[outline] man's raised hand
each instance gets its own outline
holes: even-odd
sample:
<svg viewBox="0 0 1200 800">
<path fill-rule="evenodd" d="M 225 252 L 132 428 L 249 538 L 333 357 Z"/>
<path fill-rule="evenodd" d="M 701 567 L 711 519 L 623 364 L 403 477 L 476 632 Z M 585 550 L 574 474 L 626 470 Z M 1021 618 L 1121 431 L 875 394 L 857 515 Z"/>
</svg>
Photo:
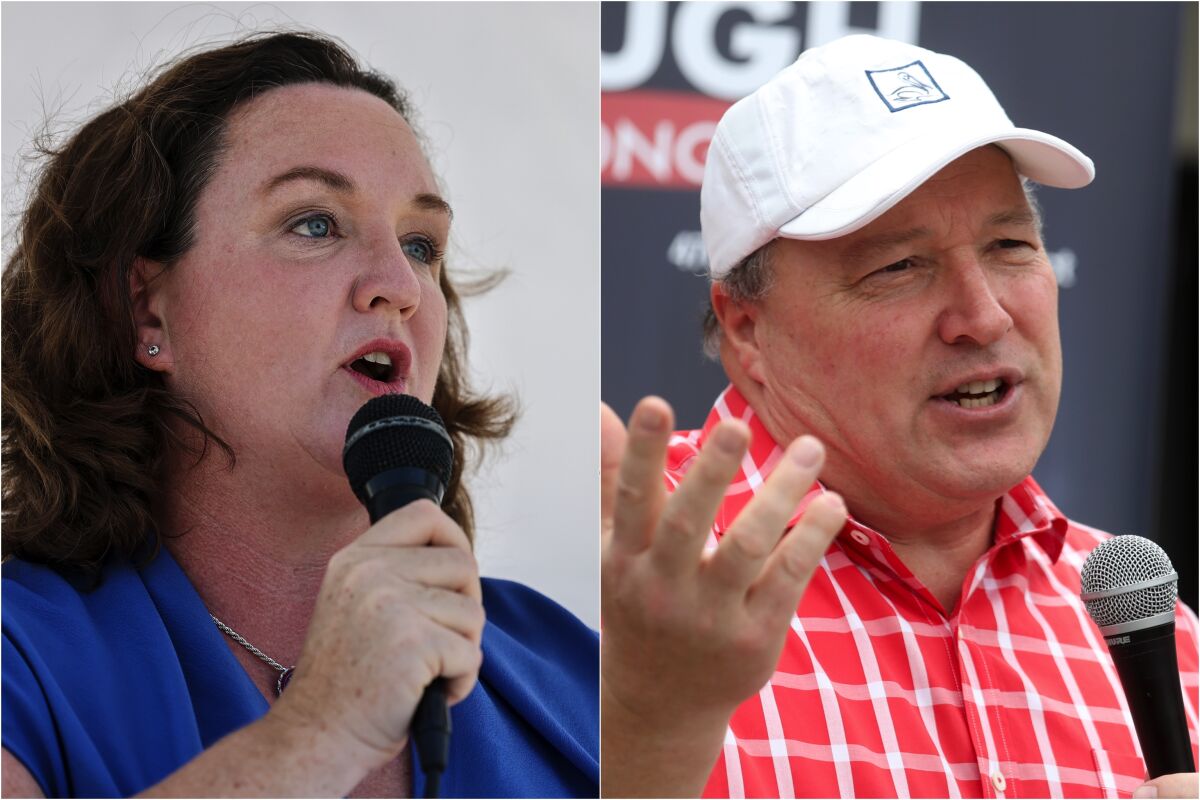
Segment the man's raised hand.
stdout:
<svg viewBox="0 0 1200 800">
<path fill-rule="evenodd" d="M 784 528 L 815 480 L 825 459 L 821 444 L 807 435 L 794 441 L 763 486 L 728 529 L 717 548 L 706 552 L 704 547 L 716 513 L 747 449 L 750 430 L 736 419 L 720 422 L 674 494 L 666 495 L 663 472 L 673 422 L 670 407 L 659 398 L 645 398 L 635 409 L 627 433 L 612 410 L 602 406 L 602 686 L 604 794 L 673 796 L 698 794 L 716 757 L 729 718 L 738 705 L 761 688 L 771 676 L 805 585 L 847 517 L 842 499 L 831 492 L 814 499 L 787 537 Z"/>
</svg>

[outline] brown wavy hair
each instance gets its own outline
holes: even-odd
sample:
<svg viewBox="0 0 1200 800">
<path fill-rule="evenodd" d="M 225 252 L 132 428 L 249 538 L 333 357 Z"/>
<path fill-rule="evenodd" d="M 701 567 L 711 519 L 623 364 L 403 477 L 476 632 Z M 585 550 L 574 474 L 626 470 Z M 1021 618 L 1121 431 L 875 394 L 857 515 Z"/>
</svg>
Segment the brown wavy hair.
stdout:
<svg viewBox="0 0 1200 800">
<path fill-rule="evenodd" d="M 3 524 L 0 536 L 4 558 L 16 557 L 80 571 L 95 578 L 109 555 L 133 556 L 145 545 L 148 531 L 159 541 L 151 501 L 170 448 L 191 448 L 172 423 L 180 421 L 201 434 L 201 458 L 214 446 L 233 460 L 236 455 L 187 402 L 167 392 L 161 377 L 134 360 L 137 337 L 130 293 L 130 272 L 139 257 L 169 266 L 194 244 L 196 203 L 223 156 L 226 121 L 237 106 L 275 88 L 312 81 L 363 90 L 384 100 L 413 126 L 413 113 L 405 95 L 386 77 L 361 67 L 349 52 L 331 39 L 308 33 L 256 34 L 176 61 L 125 101 L 91 119 L 61 146 L 36 145 L 43 160 L 31 197 L 19 221 L 16 247 L 3 272 L 0 317 Z M 512 398 L 474 394 L 466 381 L 467 332 L 459 295 L 489 289 L 498 275 L 456 288 L 444 268 L 440 281 L 449 311 L 446 344 L 433 401 L 455 443 L 455 461 L 443 508 L 473 538 L 473 506 L 462 480 L 464 464 L 487 441 L 507 436 L 516 415 Z"/>
</svg>

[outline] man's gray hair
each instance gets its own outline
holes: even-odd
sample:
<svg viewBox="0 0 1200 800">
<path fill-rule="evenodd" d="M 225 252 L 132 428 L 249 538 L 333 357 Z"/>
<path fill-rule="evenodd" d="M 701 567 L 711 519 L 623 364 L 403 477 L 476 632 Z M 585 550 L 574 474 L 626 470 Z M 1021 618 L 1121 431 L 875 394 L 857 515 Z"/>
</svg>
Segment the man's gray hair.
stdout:
<svg viewBox="0 0 1200 800">
<path fill-rule="evenodd" d="M 777 240 L 771 240 L 740 261 L 719 281 L 725 294 L 735 302 L 758 302 L 764 298 L 774 282 L 771 265 L 773 246 Z M 722 330 L 714 311 L 711 299 L 703 317 L 703 350 L 706 356 L 716 361 L 719 357 Z M 1033 213 L 1040 237 L 1043 231 L 1043 220 L 1042 211 L 1034 190 L 1035 184 L 1022 176 L 1021 183 L 1028 206 Z"/>
</svg>

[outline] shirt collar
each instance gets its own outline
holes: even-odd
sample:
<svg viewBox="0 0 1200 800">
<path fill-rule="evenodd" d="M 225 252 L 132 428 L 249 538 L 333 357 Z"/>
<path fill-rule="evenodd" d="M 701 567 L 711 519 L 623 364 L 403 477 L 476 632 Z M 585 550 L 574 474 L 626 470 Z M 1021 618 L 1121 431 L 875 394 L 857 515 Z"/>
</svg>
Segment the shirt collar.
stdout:
<svg viewBox="0 0 1200 800">
<path fill-rule="evenodd" d="M 735 418 L 743 420 L 750 428 L 752 441 L 714 521 L 713 532 L 719 539 L 783 457 L 783 450 L 774 440 L 748 402 L 736 387 L 729 385 L 717 398 L 695 442 L 698 451 L 721 420 Z M 1061 553 L 1069 522 L 1030 475 L 997 499 L 993 547 L 1003 546 L 1029 537 L 1043 549 L 1053 564 Z M 842 543 L 877 558 L 887 537 L 850 517 L 839 536 Z M 787 526 L 794 525 L 812 500 L 827 489 L 817 480 L 799 504 Z"/>
</svg>

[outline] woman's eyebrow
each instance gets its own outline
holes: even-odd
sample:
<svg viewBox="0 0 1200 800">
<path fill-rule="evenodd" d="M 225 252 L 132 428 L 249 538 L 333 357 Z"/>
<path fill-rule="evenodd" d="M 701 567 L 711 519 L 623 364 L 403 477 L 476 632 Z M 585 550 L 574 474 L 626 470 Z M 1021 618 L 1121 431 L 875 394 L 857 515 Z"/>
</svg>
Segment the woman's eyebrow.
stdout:
<svg viewBox="0 0 1200 800">
<path fill-rule="evenodd" d="M 333 191 L 344 194 L 349 194 L 355 192 L 355 185 L 349 177 L 339 172 L 315 166 L 303 165 L 288 170 L 269 179 L 264 185 L 263 190 L 264 194 L 270 193 L 283 184 L 298 180 L 307 180 L 316 181 L 324 184 Z"/>
<path fill-rule="evenodd" d="M 419 193 L 414 198 L 414 203 L 419 209 L 444 213 L 448 218 L 453 219 L 453 212 L 449 204 L 443 198 L 436 194 L 428 193 Z"/>
<path fill-rule="evenodd" d="M 320 182 L 332 190 L 342 194 L 351 194 L 356 191 L 356 186 L 351 178 L 340 172 L 310 165 L 301 165 L 293 168 L 271 178 L 264 184 L 263 193 L 269 193 L 284 184 L 299 180 L 308 180 Z M 453 220 L 453 211 L 447 201 L 437 194 L 429 193 L 418 193 L 412 201 L 420 209 L 442 213 Z"/>
</svg>

